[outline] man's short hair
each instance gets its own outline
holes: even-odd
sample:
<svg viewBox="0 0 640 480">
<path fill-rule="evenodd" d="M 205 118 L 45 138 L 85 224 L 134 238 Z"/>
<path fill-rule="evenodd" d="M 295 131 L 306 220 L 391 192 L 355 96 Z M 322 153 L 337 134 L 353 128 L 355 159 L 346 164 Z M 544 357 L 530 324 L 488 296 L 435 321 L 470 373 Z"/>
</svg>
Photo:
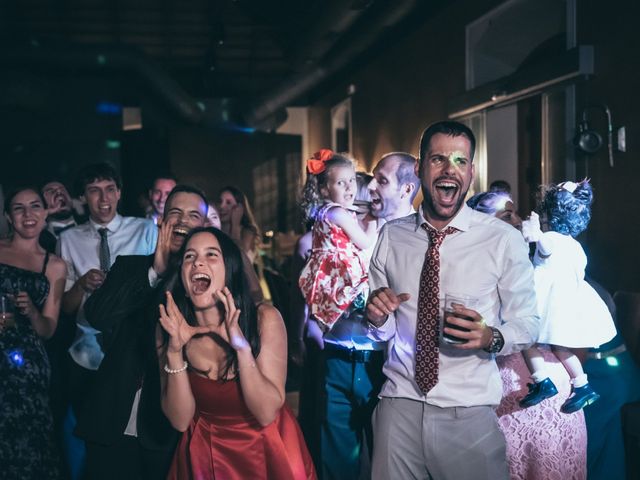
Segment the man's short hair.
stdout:
<svg viewBox="0 0 640 480">
<path fill-rule="evenodd" d="M 66 183 L 59 178 L 57 177 L 52 177 L 40 182 L 38 185 L 39 190 L 42 194 L 45 186 L 51 183 L 59 183 L 61 184 L 68 190 Z"/>
<path fill-rule="evenodd" d="M 151 181 L 149 185 L 149 189 L 153 189 L 155 186 L 156 181 L 160 179 L 164 179 L 173 180 L 177 185 L 178 181 L 178 180 L 176 176 L 171 172 L 167 171 L 162 171 L 162 172 L 155 174 L 151 179 Z"/>
<path fill-rule="evenodd" d="M 399 186 L 405 184 L 411 184 L 415 186 L 411 193 L 410 201 L 412 202 L 417 194 L 420 187 L 420 179 L 415 174 L 415 168 L 416 158 L 411 154 L 403 152 L 391 152 L 382 156 L 379 163 L 390 157 L 396 158 L 398 161 L 398 166 L 396 172 L 397 181 Z"/>
<path fill-rule="evenodd" d="M 99 163 L 85 166 L 79 173 L 76 180 L 75 187 L 76 195 L 79 196 L 84 195 L 84 192 L 87 185 L 96 181 L 111 180 L 115 183 L 118 189 L 122 189 L 122 184 L 121 179 L 114 167 L 107 163 Z"/>
<path fill-rule="evenodd" d="M 476 140 L 474 135 L 470 128 L 460 122 L 452 121 L 442 121 L 430 125 L 423 133 L 421 138 L 419 151 L 420 161 L 423 160 L 431 140 L 433 136 L 440 133 L 451 137 L 464 136 L 470 141 L 470 161 L 473 161 L 474 154 L 475 152 Z"/>
<path fill-rule="evenodd" d="M 202 190 L 194 186 L 183 184 L 179 184 L 174 187 L 169 194 L 165 202 L 165 212 L 169 211 L 166 207 L 171 205 L 172 198 L 179 193 L 185 193 L 194 194 L 200 196 L 208 210 L 209 203 L 205 194 Z M 157 177 L 160 178 L 165 178 L 163 177 Z"/>
</svg>

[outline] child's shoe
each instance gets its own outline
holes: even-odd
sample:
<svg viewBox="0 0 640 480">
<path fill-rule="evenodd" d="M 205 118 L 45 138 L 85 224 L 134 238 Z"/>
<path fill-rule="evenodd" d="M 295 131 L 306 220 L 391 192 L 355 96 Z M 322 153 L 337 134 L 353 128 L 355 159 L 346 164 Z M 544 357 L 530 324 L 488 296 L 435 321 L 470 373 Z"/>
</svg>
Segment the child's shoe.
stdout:
<svg viewBox="0 0 640 480">
<path fill-rule="evenodd" d="M 573 413 L 597 401 L 601 396 L 593 390 L 589 383 L 588 383 L 580 387 L 572 387 L 573 393 L 565 402 L 561 407 L 561 411 L 568 414 Z"/>
<path fill-rule="evenodd" d="M 519 405 L 523 408 L 527 408 L 537 404 L 548 398 L 552 397 L 558 393 L 557 388 L 548 376 L 547 378 L 539 382 L 527 384 L 529 391 L 527 395 L 520 400 Z"/>
</svg>

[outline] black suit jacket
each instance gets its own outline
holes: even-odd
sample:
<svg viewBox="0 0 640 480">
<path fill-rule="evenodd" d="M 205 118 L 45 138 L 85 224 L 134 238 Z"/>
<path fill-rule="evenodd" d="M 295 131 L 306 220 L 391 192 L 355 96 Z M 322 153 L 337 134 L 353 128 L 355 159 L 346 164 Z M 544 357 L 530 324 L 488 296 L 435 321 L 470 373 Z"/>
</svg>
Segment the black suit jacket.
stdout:
<svg viewBox="0 0 640 480">
<path fill-rule="evenodd" d="M 149 285 L 148 271 L 153 262 L 153 255 L 147 256 L 118 256 L 102 286 L 91 295 L 85 304 L 86 318 L 91 325 L 102 332 L 102 344 L 105 356 L 97 372 L 97 377 L 78 416 L 76 432 L 84 440 L 104 445 L 111 445 L 121 437 L 127 425 L 136 392 L 142 386 L 141 396 L 137 416 L 137 434 L 142 446 L 148 449 L 174 451 L 178 436 L 161 410 L 160 401 L 160 376 L 155 344 L 155 332 L 159 316 L 158 305 L 164 301 L 164 290 L 162 282 L 154 289 Z"/>
</svg>

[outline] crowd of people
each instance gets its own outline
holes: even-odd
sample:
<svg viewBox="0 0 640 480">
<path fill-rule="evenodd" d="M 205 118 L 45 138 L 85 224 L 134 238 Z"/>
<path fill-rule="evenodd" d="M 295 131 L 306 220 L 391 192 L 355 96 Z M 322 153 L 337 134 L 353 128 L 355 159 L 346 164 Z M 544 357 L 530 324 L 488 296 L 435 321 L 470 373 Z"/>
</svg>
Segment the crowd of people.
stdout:
<svg viewBox="0 0 640 480">
<path fill-rule="evenodd" d="M 473 132 L 463 124 L 445 120 L 429 126 L 421 136 L 418 157 L 402 152 L 387 153 L 375 164 L 372 176 L 358 171 L 351 155 L 322 149 L 309 159 L 301 200 L 305 230 L 293 252 L 290 277 L 291 305 L 282 313 L 272 305 L 259 250 L 261 234 L 246 196 L 234 186 L 226 186 L 212 203 L 198 187 L 179 183 L 171 173 L 159 173 L 148 190 L 146 218 L 123 216 L 117 211 L 123 187 L 117 171 L 107 164 L 88 165 L 78 175 L 74 200 L 59 179 L 50 179 L 40 187 L 21 187 L 6 195 L 4 209 L 11 231 L 0 243 L 0 462 L 3 478 L 12 479 L 380 479 L 595 479 L 624 474 L 624 456 L 598 439 L 621 443 L 620 419 L 611 408 L 604 423 L 583 414 L 584 407 L 607 400 L 607 384 L 588 382 L 589 362 L 584 369 L 575 349 L 596 349 L 615 338 L 616 330 L 606 290 L 585 276 L 586 257 L 576 237 L 588 227 L 594 195 L 588 180 L 543 186 L 537 211 L 522 221 L 505 182 L 493 182 L 490 191 L 468 195 L 475 175 Z M 285 401 L 287 366 L 293 364 L 302 370 L 298 418 Z M 628 389 L 626 401 L 638 400 L 640 389 Z M 610 358 L 625 351 L 619 347 L 598 358 Z"/>
</svg>

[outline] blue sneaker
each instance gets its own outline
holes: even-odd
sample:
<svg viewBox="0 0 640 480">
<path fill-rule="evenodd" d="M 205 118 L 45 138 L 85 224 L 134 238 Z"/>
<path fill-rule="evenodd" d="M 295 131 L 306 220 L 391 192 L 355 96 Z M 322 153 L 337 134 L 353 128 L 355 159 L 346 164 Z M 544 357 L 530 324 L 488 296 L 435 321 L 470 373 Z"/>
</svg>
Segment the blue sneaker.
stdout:
<svg viewBox="0 0 640 480">
<path fill-rule="evenodd" d="M 585 407 L 597 401 L 601 396 L 593 390 L 591 386 L 588 383 L 580 387 L 572 387 L 573 393 L 565 402 L 561 408 L 562 412 L 567 414 L 576 412 Z"/>
<path fill-rule="evenodd" d="M 552 397 L 558 393 L 556 386 L 554 384 L 550 378 L 546 378 L 540 382 L 532 383 L 527 384 L 529 391 L 527 395 L 520 400 L 519 405 L 523 408 L 527 408 L 537 404 L 548 398 Z"/>
</svg>

